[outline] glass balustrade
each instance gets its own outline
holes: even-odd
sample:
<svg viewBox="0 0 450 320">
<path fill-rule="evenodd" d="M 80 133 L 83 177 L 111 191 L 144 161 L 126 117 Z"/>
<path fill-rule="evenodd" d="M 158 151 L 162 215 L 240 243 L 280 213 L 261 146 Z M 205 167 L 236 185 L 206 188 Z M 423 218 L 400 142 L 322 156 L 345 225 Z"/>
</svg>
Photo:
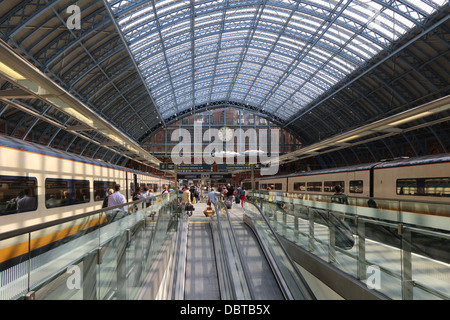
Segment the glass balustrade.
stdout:
<svg viewBox="0 0 450 320">
<path fill-rule="evenodd" d="M 175 213 L 177 194 L 155 196 L 148 208 L 142 200 L 133 202 L 126 205 L 113 207 L 52 223 L 51 222 L 6 234 L 0 235 L 0 300 L 17 299 L 56 300 L 135 299 L 172 225 L 178 221 Z"/>
<path fill-rule="evenodd" d="M 333 196 L 314 194 L 267 192 L 249 193 L 249 199 L 255 203 L 264 213 L 273 229 L 280 235 L 364 283 L 371 289 L 375 289 L 393 299 L 450 299 L 450 205 L 447 204 L 346 197 L 348 204 L 342 204 Z"/>
</svg>

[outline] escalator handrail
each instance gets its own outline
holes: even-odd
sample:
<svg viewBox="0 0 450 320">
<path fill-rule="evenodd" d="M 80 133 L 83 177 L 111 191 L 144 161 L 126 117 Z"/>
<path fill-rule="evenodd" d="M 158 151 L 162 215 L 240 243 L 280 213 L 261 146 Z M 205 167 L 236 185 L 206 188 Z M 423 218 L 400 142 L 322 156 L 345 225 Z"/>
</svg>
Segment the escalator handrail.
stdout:
<svg viewBox="0 0 450 320">
<path fill-rule="evenodd" d="M 286 250 L 282 244 L 282 243 L 274 229 L 272 227 L 267 218 L 261 209 L 256 203 L 251 200 L 246 199 L 246 202 L 252 204 L 258 211 L 262 217 L 265 223 L 268 227 L 271 233 L 274 237 L 276 241 L 281 248 L 284 254 L 287 258 L 290 264 L 293 268 L 302 282 L 303 285 L 306 289 L 309 296 L 313 299 L 315 299 L 315 296 L 306 281 Z"/>
<path fill-rule="evenodd" d="M 231 220 L 228 210 L 228 208 L 223 204 L 224 207 L 226 211 L 226 215 L 229 223 L 234 243 L 237 250 L 238 255 L 239 263 L 242 267 L 242 269 L 244 273 L 244 277 L 246 282 L 246 287 L 248 288 L 252 301 L 254 298 L 254 293 L 251 287 L 248 283 L 249 276 L 249 272 L 246 266 L 243 262 L 243 256 L 241 252 L 240 247 L 238 244 L 237 240 Z M 219 217 L 218 220 L 220 220 Z"/>
</svg>

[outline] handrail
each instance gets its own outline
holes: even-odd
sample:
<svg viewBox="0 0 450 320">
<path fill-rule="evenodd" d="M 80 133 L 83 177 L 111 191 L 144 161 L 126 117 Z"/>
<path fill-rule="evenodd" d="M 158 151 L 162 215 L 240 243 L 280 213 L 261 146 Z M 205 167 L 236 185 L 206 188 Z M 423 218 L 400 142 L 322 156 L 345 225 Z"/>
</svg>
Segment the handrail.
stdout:
<svg viewBox="0 0 450 320">
<path fill-rule="evenodd" d="M 442 205 L 449 205 L 448 202 L 441 201 L 419 200 L 389 198 L 362 196 L 354 196 L 347 194 L 348 199 L 362 199 L 369 200 L 369 199 L 385 201 L 392 201 L 399 202 L 416 203 L 433 204 Z M 267 194 L 267 195 L 271 192 L 275 194 L 285 194 L 298 195 L 317 196 L 333 197 L 333 192 L 324 193 L 312 192 L 297 191 L 293 192 L 294 191 L 285 192 L 287 191 L 274 190 L 270 191 L 264 190 L 248 190 L 246 191 L 252 193 Z M 440 197 L 435 197 L 438 199 Z"/>
<path fill-rule="evenodd" d="M 175 195 L 163 195 L 143 199 L 112 207 L 105 208 L 59 220 L 19 229 L 14 232 L 2 233 L 3 247 L 10 248 L 8 257 L 2 262 L 2 269 L 0 273 L 0 299 L 17 299 L 27 290 L 37 290 L 41 299 L 44 292 L 52 294 L 53 290 L 41 290 L 41 286 L 61 286 L 61 293 L 69 294 L 77 299 L 91 299 L 97 297 L 100 293 L 98 286 L 106 284 L 111 289 L 120 287 L 116 291 L 120 299 L 132 299 L 138 287 L 133 282 L 145 277 L 154 260 L 154 255 L 160 252 L 163 237 L 167 237 L 168 227 L 173 218 L 170 210 Z M 100 269 L 110 270 L 110 263 L 129 263 L 129 258 L 123 259 L 122 253 L 137 245 L 141 251 L 141 255 L 133 256 L 133 261 L 138 267 L 125 272 L 126 268 L 121 267 L 114 268 L 115 276 L 109 279 L 125 279 L 120 284 L 106 283 L 88 283 L 88 289 L 92 285 L 92 291 L 73 291 L 70 285 L 63 282 L 53 280 L 63 274 L 65 269 L 75 267 L 82 261 L 88 262 L 78 281 L 88 281 L 97 277 Z M 150 218 L 152 210 L 156 211 L 157 219 L 153 226 L 147 224 L 142 220 Z M 128 293 L 125 287 L 126 281 L 131 281 L 134 289 Z M 145 202 L 150 199 L 155 199 L 151 206 L 146 207 Z M 54 299 L 64 298 L 64 296 L 50 296 Z M 37 232 L 36 238 L 32 237 L 33 232 Z M 117 218 L 113 212 L 119 212 Z M 132 206 L 137 206 L 135 212 Z M 128 209 L 122 211 L 123 206 Z M 70 223 L 67 227 L 63 223 Z M 116 247 L 121 250 L 110 249 Z M 103 277 L 108 274 L 103 272 Z"/>
<path fill-rule="evenodd" d="M 236 245 L 236 247 L 238 254 L 239 262 L 243 269 L 245 279 L 246 279 L 248 289 L 252 300 L 254 299 L 254 293 L 252 287 L 248 285 L 249 273 L 249 272 L 245 263 L 243 263 L 243 256 L 239 245 L 238 244 L 237 238 L 233 227 L 229 212 L 227 207 L 224 205 L 225 211 L 226 209 L 226 214 L 230 227 L 232 234 L 233 240 Z"/>
<path fill-rule="evenodd" d="M 282 227 L 283 237 L 312 254 L 318 255 L 319 258 L 348 274 L 359 281 L 367 281 L 369 277 L 366 270 L 367 266 L 375 266 L 378 271 L 395 279 L 399 286 L 397 291 L 382 287 L 378 291 L 390 298 L 410 299 L 425 292 L 429 295 L 443 299 L 450 299 L 450 293 L 445 283 L 441 281 L 439 276 L 427 271 L 426 278 L 421 272 L 417 271 L 413 274 L 411 270 L 420 266 L 428 268 L 432 271 L 434 266 L 440 269 L 445 268 L 450 274 L 450 265 L 445 245 L 446 241 L 439 241 L 450 239 L 450 234 L 447 229 L 443 230 L 404 222 L 404 220 L 393 221 L 385 216 L 368 216 L 356 210 L 344 210 L 347 206 L 343 204 L 338 204 L 340 209 L 336 211 L 334 207 L 314 206 L 314 202 L 293 204 L 296 211 L 292 213 L 290 204 L 285 209 L 280 205 L 280 201 L 270 201 L 255 197 L 264 206 L 273 211 L 274 219 L 271 223 L 275 223 Z M 356 239 L 352 248 L 337 247 L 335 231 L 343 226 L 334 223 L 342 223 L 341 219 L 345 220 L 352 226 L 353 236 Z M 374 247 L 377 243 L 386 241 L 389 246 L 383 246 L 383 250 L 389 250 L 395 259 L 385 260 L 375 254 Z M 390 232 L 388 238 L 384 232 L 382 238 L 377 238 L 378 232 L 384 230 Z M 327 233 L 316 233 L 316 228 L 329 228 Z M 276 218 L 277 212 L 283 213 L 282 221 Z M 417 288 L 419 293 L 414 293 L 412 288 Z M 319 216 L 325 223 L 316 220 Z M 424 218 L 429 216 L 422 216 L 422 222 L 426 222 Z M 392 265 L 392 261 L 397 261 L 397 265 Z M 290 214 L 293 218 L 285 219 Z M 438 247 L 433 247 L 434 242 Z M 353 265 L 353 269 L 347 266 Z"/>
<path fill-rule="evenodd" d="M 315 299 L 315 296 L 299 270 L 282 244 L 277 234 L 267 219 L 264 213 L 259 206 L 250 200 L 246 200 L 246 203 L 254 206 L 262 217 L 266 225 L 269 229 L 272 236 L 273 235 L 280 248 L 282 249 L 283 253 L 287 259 L 302 283 L 303 287 L 306 291 L 307 298 Z M 286 292 L 283 293 L 288 297 L 294 298 Z M 282 286 L 283 291 L 290 288 Z M 302 290 L 302 295 L 306 293 Z"/>
<path fill-rule="evenodd" d="M 129 207 L 137 204 L 146 202 L 148 200 L 152 200 L 167 197 L 167 195 L 158 195 L 154 197 L 149 197 L 141 199 L 135 201 L 95 210 L 85 213 L 83 213 L 72 216 L 59 219 L 34 225 L 0 233 L 0 241 L 10 238 L 37 231 L 46 228 L 58 225 L 64 223 L 98 214 L 109 211 L 117 209 L 121 209 L 125 207 Z"/>
<path fill-rule="evenodd" d="M 225 259 L 225 263 L 226 271 L 228 275 L 228 279 L 230 279 L 229 283 L 231 287 L 232 299 L 235 300 L 237 299 L 236 287 L 235 287 L 234 283 L 231 279 L 233 279 L 233 275 L 231 271 L 231 266 L 229 260 L 230 259 Z M 219 236 L 221 243 L 222 248 L 224 248 L 224 243 L 225 241 L 223 233 L 224 233 L 220 220 L 219 215 L 218 201 L 214 202 L 213 203 L 216 211 L 216 215 L 218 223 L 219 231 Z"/>
<path fill-rule="evenodd" d="M 181 207 L 181 213 L 179 219 L 179 223 L 178 230 L 174 263 L 174 284 L 172 288 L 172 299 L 178 300 L 182 300 L 184 297 L 185 273 L 186 271 L 186 261 L 187 221 L 187 217 L 184 213 L 184 209 Z"/>
<path fill-rule="evenodd" d="M 216 214 L 219 225 L 221 229 L 221 233 L 223 234 L 223 230 L 220 219 L 220 215 L 218 210 L 219 202 L 221 207 L 225 209 L 226 214 L 228 222 L 230 227 L 232 239 L 233 243 L 231 245 L 236 249 L 238 256 L 234 258 L 237 265 L 241 267 L 244 274 L 244 282 L 245 280 L 243 292 L 245 298 L 254 299 L 254 294 L 252 288 L 248 285 L 249 273 L 243 261 L 242 254 L 239 246 L 237 240 L 232 224 L 229 214 L 228 210 L 224 204 L 220 199 L 216 197 L 217 201 L 214 204 L 216 210 Z M 250 297 L 245 297 L 247 290 Z M 236 289 L 233 283 L 234 291 Z"/>
</svg>

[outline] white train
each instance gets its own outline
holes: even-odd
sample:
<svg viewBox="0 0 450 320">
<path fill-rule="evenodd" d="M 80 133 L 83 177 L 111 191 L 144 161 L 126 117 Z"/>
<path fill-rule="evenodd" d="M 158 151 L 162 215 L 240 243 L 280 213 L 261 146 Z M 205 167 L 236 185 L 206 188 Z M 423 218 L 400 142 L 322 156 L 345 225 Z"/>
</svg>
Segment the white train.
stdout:
<svg viewBox="0 0 450 320">
<path fill-rule="evenodd" d="M 121 191 L 128 201 L 132 201 L 132 195 L 135 189 L 145 185 L 153 189 L 155 194 L 159 194 L 165 186 L 174 185 L 174 180 L 149 174 L 71 154 L 24 141 L 1 135 L 0 140 L 0 233 L 34 225 L 101 209 L 107 190 L 117 184 L 121 185 Z"/>
<path fill-rule="evenodd" d="M 255 178 L 255 190 L 266 190 L 269 186 L 274 192 L 305 193 L 332 195 L 336 185 L 339 185 L 348 196 L 369 198 L 403 200 L 450 203 L 450 153 L 427 156 L 408 159 L 401 159 L 354 166 L 305 172 L 281 176 Z M 242 182 L 249 191 L 251 187 L 251 181 L 247 179 Z"/>
</svg>

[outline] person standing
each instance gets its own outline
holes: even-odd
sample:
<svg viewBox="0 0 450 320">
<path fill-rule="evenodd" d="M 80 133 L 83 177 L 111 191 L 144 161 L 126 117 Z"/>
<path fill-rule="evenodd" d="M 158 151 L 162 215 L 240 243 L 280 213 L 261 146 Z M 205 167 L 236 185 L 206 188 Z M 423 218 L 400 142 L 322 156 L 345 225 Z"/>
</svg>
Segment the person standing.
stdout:
<svg viewBox="0 0 450 320">
<path fill-rule="evenodd" d="M 110 188 L 108 191 L 108 193 L 104 199 L 102 206 L 102 208 L 104 208 L 108 207 L 109 197 L 110 196 L 114 193 L 114 189 Z"/>
<path fill-rule="evenodd" d="M 208 196 L 207 205 L 210 206 L 217 201 L 215 195 L 215 190 L 212 186 L 210 193 L 209 191 Z"/>
<path fill-rule="evenodd" d="M 182 198 L 182 204 L 186 210 L 186 205 L 189 204 L 191 204 L 191 194 L 190 189 L 186 186 L 183 193 Z M 186 211 L 186 213 L 189 217 L 190 216 L 192 215 L 192 211 Z"/>
<path fill-rule="evenodd" d="M 241 187 L 243 188 L 239 191 L 239 196 L 241 201 L 241 205 L 243 209 L 243 205 L 245 198 L 246 200 L 246 192 L 245 187 Z"/>
<path fill-rule="evenodd" d="M 125 204 L 126 202 L 125 196 L 120 193 L 120 185 L 116 184 L 114 187 L 114 193 L 109 196 L 108 199 L 108 207 L 114 206 L 122 204 Z"/>
</svg>

